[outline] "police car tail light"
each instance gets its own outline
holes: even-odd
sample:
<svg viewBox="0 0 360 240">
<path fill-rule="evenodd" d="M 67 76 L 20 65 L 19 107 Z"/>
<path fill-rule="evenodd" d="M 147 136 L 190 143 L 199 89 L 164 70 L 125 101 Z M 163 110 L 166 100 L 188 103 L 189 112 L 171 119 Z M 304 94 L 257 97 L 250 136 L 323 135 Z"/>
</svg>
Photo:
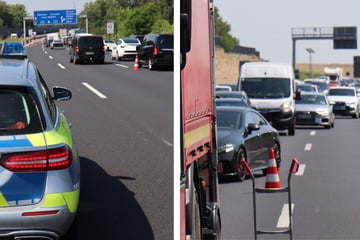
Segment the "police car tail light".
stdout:
<svg viewBox="0 0 360 240">
<path fill-rule="evenodd" d="M 29 152 L 9 154 L 4 154 L 1 159 L 1 165 L 10 171 L 19 172 L 37 171 L 56 170 L 63 169 L 69 167 L 71 163 L 71 150 L 66 146 L 62 147 L 40 151 Z"/>
</svg>

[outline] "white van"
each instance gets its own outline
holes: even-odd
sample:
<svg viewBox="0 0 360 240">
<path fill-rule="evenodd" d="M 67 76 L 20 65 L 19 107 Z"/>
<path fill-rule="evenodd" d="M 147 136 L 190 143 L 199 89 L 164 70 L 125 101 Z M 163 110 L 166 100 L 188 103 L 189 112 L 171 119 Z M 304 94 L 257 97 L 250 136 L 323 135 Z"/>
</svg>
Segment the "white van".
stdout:
<svg viewBox="0 0 360 240">
<path fill-rule="evenodd" d="M 295 98 L 300 97 L 295 88 L 295 81 L 294 70 L 290 64 L 263 62 L 247 62 L 241 66 L 240 72 L 239 87 L 242 90 L 246 92 L 250 100 L 251 107 L 259 111 L 276 129 L 281 130 L 288 129 L 288 135 L 295 135 Z"/>
</svg>

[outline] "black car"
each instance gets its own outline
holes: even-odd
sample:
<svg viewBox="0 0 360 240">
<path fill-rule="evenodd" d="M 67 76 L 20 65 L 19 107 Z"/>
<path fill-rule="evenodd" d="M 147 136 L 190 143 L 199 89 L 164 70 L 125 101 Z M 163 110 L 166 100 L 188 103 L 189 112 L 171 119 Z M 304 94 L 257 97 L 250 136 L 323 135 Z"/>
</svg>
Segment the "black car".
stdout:
<svg viewBox="0 0 360 240">
<path fill-rule="evenodd" d="M 77 34 L 72 40 L 69 51 L 70 57 L 70 62 L 74 62 L 76 64 L 82 62 L 92 62 L 97 63 L 104 64 L 105 54 L 104 42 L 102 37 L 89 34 Z"/>
<path fill-rule="evenodd" d="M 137 46 L 137 51 L 139 66 L 145 65 L 151 70 L 154 68 L 160 67 L 173 68 L 173 61 L 174 43 L 174 39 L 173 34 L 146 34 L 141 44 L 142 45 Z"/>
<path fill-rule="evenodd" d="M 278 167 L 280 167 L 281 161 L 280 142 L 279 133 L 260 113 L 253 109 L 248 107 L 240 107 L 218 106 L 216 108 L 217 121 L 218 155 L 219 162 L 218 169 L 219 177 L 234 176 L 240 181 L 244 180 L 245 176 L 241 168 L 240 162 L 243 158 L 248 163 L 252 171 L 262 171 L 264 175 L 266 174 L 268 157 L 269 157 L 269 148 L 272 147 L 274 148 L 276 162 Z"/>
</svg>

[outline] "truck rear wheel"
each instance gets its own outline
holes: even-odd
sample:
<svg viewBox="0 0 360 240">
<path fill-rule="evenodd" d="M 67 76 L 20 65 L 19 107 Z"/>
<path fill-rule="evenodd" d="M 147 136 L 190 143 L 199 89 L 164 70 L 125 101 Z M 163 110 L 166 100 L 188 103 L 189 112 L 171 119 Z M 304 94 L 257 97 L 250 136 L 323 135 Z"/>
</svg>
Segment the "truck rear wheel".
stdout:
<svg viewBox="0 0 360 240">
<path fill-rule="evenodd" d="M 198 240 L 202 239 L 201 236 L 201 230 L 200 213 L 199 200 L 197 191 L 194 185 L 192 187 L 193 191 L 192 192 L 192 217 L 191 222 L 192 220 L 191 229 L 191 240 Z"/>
</svg>

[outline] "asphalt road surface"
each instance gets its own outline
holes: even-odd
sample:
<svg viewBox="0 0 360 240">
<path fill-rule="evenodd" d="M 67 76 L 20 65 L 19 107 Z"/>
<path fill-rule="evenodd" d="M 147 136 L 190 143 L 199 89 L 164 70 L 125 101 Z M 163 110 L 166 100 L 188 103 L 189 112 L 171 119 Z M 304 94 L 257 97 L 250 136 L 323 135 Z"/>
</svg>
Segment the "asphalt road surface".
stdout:
<svg viewBox="0 0 360 240">
<path fill-rule="evenodd" d="M 297 174 L 292 175 L 290 183 L 293 208 L 293 239 L 360 239 L 360 229 L 357 225 L 360 221 L 360 190 L 359 186 L 360 178 L 359 172 L 360 168 L 359 154 L 360 144 L 360 120 L 338 116 L 335 121 L 335 128 L 327 130 L 319 128 L 305 127 L 297 128 L 295 136 L 281 135 L 282 157 L 283 162 L 279 171 L 279 176 L 283 187 L 287 186 L 287 178 L 292 158 L 297 158 L 300 163 L 300 168 Z M 252 182 L 249 178 L 243 182 L 226 182 L 220 184 L 222 227 L 222 240 L 254 239 L 254 226 L 252 194 Z M 257 230 L 280 230 L 289 226 L 287 207 L 288 198 L 286 193 L 279 194 L 256 194 Z M 289 234 L 283 235 L 258 235 L 258 239 L 289 239 Z M 255 174 L 255 187 L 264 187 L 266 178 L 260 174 Z"/>
</svg>

